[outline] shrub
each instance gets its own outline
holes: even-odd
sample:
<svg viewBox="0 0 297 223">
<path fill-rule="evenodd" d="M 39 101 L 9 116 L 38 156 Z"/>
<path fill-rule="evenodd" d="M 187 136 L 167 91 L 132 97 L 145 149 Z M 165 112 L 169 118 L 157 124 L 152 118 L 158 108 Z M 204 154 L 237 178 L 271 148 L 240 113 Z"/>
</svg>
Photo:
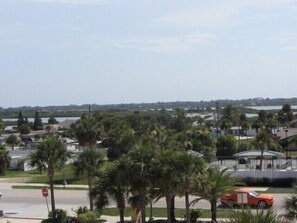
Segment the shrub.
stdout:
<svg viewBox="0 0 297 223">
<path fill-rule="evenodd" d="M 94 223 L 96 221 L 97 217 L 97 215 L 92 211 L 88 211 L 84 213 L 83 213 L 78 216 L 78 222 L 81 223 Z"/>
</svg>

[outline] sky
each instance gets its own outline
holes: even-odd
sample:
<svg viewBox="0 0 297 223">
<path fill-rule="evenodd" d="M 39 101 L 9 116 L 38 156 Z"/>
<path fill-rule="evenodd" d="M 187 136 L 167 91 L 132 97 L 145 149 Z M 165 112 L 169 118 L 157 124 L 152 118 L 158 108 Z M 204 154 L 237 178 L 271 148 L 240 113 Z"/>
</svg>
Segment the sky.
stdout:
<svg viewBox="0 0 297 223">
<path fill-rule="evenodd" d="M 64 105 L 138 103 L 184 101 L 205 101 L 221 99 L 276 98 L 285 98 L 296 97 L 297 67 L 297 0 L 130 0 L 0 0 L 0 92 L 1 96 L 0 107 Z"/>
</svg>

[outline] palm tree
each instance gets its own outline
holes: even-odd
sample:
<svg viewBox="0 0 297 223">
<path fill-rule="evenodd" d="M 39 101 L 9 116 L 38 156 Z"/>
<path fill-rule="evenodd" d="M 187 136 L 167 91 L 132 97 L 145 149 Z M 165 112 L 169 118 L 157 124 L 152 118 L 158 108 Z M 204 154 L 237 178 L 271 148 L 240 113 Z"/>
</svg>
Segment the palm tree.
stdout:
<svg viewBox="0 0 297 223">
<path fill-rule="evenodd" d="M 260 170 L 262 170 L 263 157 L 264 151 L 268 149 L 269 147 L 276 148 L 280 147 L 277 143 L 273 141 L 273 140 L 270 136 L 270 134 L 266 131 L 268 130 L 261 130 L 256 136 L 253 142 L 253 145 L 258 149 L 261 151 L 260 160 Z"/>
<path fill-rule="evenodd" d="M 167 210 L 167 219 L 168 223 L 173 221 L 171 214 L 171 209 L 174 196 L 175 198 L 175 193 L 177 189 L 177 185 L 179 181 L 178 175 L 179 171 L 177 167 L 178 160 L 177 159 L 176 153 L 174 150 L 170 149 L 165 149 L 167 150 L 161 150 L 157 155 L 157 163 L 155 164 L 157 169 L 156 173 L 159 175 L 154 177 L 158 179 L 156 183 L 163 193 L 164 193 L 166 202 Z"/>
<path fill-rule="evenodd" d="M 177 162 L 176 163 L 176 169 L 178 170 L 178 174 L 179 182 L 181 189 L 185 196 L 186 215 L 187 223 L 190 223 L 190 208 L 189 195 L 192 191 L 192 185 L 191 183 L 192 179 L 196 177 L 196 178 L 200 176 L 204 170 L 205 166 L 205 165 L 202 159 L 187 152 L 183 151 L 184 152 L 179 152 L 176 157 Z"/>
<path fill-rule="evenodd" d="M 6 169 L 10 167 L 11 157 L 10 159 L 9 153 L 2 144 L 1 146 L 0 144 L 0 175 L 5 174 L 6 170 Z"/>
<path fill-rule="evenodd" d="M 245 209 L 243 209 L 240 211 L 235 212 L 231 218 L 226 222 L 231 223 L 278 223 L 289 223 L 281 216 L 280 216 L 271 209 L 265 210 L 255 210 L 257 211 L 252 210 L 249 208 Z"/>
<path fill-rule="evenodd" d="M 240 179 L 231 177 L 232 172 L 227 172 L 227 168 L 221 171 L 217 168 L 211 167 L 207 169 L 205 174 L 201 177 L 194 179 L 194 186 L 195 186 L 193 194 L 198 195 L 200 198 L 194 200 L 192 203 L 197 203 L 200 199 L 204 199 L 210 202 L 211 206 L 211 214 L 212 222 L 216 222 L 217 208 L 217 203 L 220 198 L 226 194 L 231 192 L 235 190 L 235 186 L 241 183 Z"/>
<path fill-rule="evenodd" d="M 67 150 L 61 141 L 57 136 L 53 136 L 44 141 L 37 145 L 37 147 L 36 151 L 30 154 L 29 159 L 29 165 L 32 167 L 47 167 L 49 182 L 50 185 L 51 199 L 52 214 L 53 218 L 55 218 L 56 212 L 55 206 L 54 187 L 54 178 L 56 169 L 60 169 L 64 167 L 65 163 L 66 160 L 71 157 L 71 153 L 67 151 Z"/>
<path fill-rule="evenodd" d="M 14 146 L 19 143 L 19 140 L 17 136 L 12 134 L 13 135 L 8 136 L 8 139 L 7 137 L 6 143 L 11 145 L 12 150 L 14 150 Z"/>
<path fill-rule="evenodd" d="M 285 212 L 285 217 L 290 220 L 293 221 L 297 219 L 297 196 L 296 191 L 297 193 L 297 188 L 295 185 L 295 193 L 293 194 L 289 197 L 285 198 L 284 204 Z"/>
<path fill-rule="evenodd" d="M 148 188 L 151 184 L 153 173 L 156 166 L 153 164 L 155 159 L 155 152 L 151 149 L 144 146 L 138 146 L 133 149 L 129 151 L 125 157 L 125 161 L 127 164 L 129 169 L 128 170 L 129 177 L 128 177 L 131 187 L 132 195 L 137 196 L 139 201 L 138 203 L 141 214 L 141 218 L 142 222 L 145 222 L 145 209 L 147 201 Z"/>
<path fill-rule="evenodd" d="M 86 116 L 88 117 L 83 117 L 71 125 L 71 127 L 70 132 L 75 135 L 78 141 L 81 146 L 85 146 L 94 147 L 100 138 L 102 131 L 102 126 L 100 122 L 93 116 Z"/>
<path fill-rule="evenodd" d="M 95 184 L 91 191 L 92 196 L 93 195 L 96 207 L 101 209 L 109 204 L 110 198 L 116 201 L 120 216 L 120 223 L 124 223 L 124 216 L 125 202 L 130 190 L 129 182 L 127 181 L 127 177 L 128 169 L 127 165 L 123 159 L 118 160 L 111 163 L 107 163 L 98 175 L 96 179 Z"/>
<path fill-rule="evenodd" d="M 89 192 L 92 190 L 93 184 L 93 179 L 98 171 L 98 169 L 102 166 L 104 157 L 100 152 L 98 152 L 92 148 L 86 148 L 83 152 L 79 154 L 77 158 L 73 164 L 74 171 L 76 176 L 80 176 L 85 173 L 86 173 L 87 177 Z M 93 198 L 91 193 L 89 195 L 90 209 L 92 212 L 93 208 Z"/>
</svg>

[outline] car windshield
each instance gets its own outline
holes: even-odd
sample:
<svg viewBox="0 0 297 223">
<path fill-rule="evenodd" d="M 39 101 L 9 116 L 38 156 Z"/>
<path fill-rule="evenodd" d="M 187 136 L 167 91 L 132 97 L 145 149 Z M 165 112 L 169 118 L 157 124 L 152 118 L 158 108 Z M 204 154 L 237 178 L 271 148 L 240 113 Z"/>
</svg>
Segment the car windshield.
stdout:
<svg viewBox="0 0 297 223">
<path fill-rule="evenodd" d="M 259 193 L 252 191 L 254 192 L 249 192 L 249 196 L 250 195 L 254 197 L 260 196 L 259 195 Z"/>
</svg>

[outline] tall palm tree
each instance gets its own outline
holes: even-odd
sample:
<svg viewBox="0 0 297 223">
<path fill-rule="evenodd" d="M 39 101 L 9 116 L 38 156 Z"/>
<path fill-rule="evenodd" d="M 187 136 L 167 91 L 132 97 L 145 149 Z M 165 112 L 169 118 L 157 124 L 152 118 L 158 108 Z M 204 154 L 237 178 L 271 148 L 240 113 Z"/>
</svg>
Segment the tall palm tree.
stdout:
<svg viewBox="0 0 297 223">
<path fill-rule="evenodd" d="M 270 135 L 267 131 L 268 130 L 261 130 L 256 136 L 254 139 L 253 144 L 255 147 L 261 151 L 260 160 L 260 170 L 262 170 L 263 157 L 264 151 L 268 149 L 269 148 L 277 148 L 281 147 L 275 142 L 273 140 Z"/>
<path fill-rule="evenodd" d="M 48 175 L 50 187 L 52 215 L 54 219 L 56 213 L 55 205 L 54 186 L 54 178 L 56 169 L 60 169 L 64 167 L 65 163 L 66 160 L 71 157 L 71 153 L 67 151 L 67 150 L 64 145 L 61 141 L 57 136 L 53 136 L 44 141 L 37 145 L 37 147 L 36 151 L 30 154 L 29 159 L 29 164 L 31 167 L 35 167 L 46 166 L 47 168 Z"/>
<path fill-rule="evenodd" d="M 77 158 L 73 164 L 74 171 L 76 176 L 79 176 L 85 173 L 86 173 L 87 177 L 89 192 L 92 190 L 93 184 L 93 179 L 96 175 L 99 169 L 102 165 L 104 161 L 104 156 L 99 152 L 92 148 L 86 148 L 83 152 L 78 155 Z M 93 210 L 93 197 L 91 193 L 89 194 L 90 210 Z"/>
<path fill-rule="evenodd" d="M 205 166 L 205 165 L 202 159 L 185 151 L 177 153 L 176 158 L 176 168 L 178 171 L 178 180 L 181 189 L 184 194 L 185 198 L 186 214 L 187 223 L 190 223 L 190 205 L 189 196 L 192 191 L 192 186 L 191 182 L 193 178 L 197 178 L 198 177 L 203 173 Z"/>
<path fill-rule="evenodd" d="M 0 144 L 0 175 L 5 174 L 7 168 L 9 168 L 11 160 L 10 155 L 9 157 L 9 153 L 2 144 L 1 146 Z"/>
<path fill-rule="evenodd" d="M 199 196 L 200 198 L 194 200 L 192 203 L 197 203 L 200 199 L 204 199 L 210 202 L 211 206 L 211 217 L 213 222 L 218 222 L 216 221 L 217 211 L 217 203 L 219 199 L 227 193 L 231 192 L 235 190 L 235 186 L 241 183 L 239 179 L 231 177 L 232 172 L 227 172 L 227 168 L 221 171 L 217 168 L 211 167 L 207 169 L 205 174 L 201 177 L 194 179 L 194 194 Z"/>
<path fill-rule="evenodd" d="M 104 167 L 99 173 L 91 192 L 94 198 L 95 204 L 97 208 L 101 209 L 109 204 L 110 198 L 116 201 L 117 207 L 119 211 L 120 219 L 120 223 L 124 223 L 124 212 L 126 200 L 128 196 L 130 189 L 129 183 L 127 180 L 127 176 L 128 170 L 127 165 L 124 160 L 120 158 L 120 159 L 111 163 L 107 163 Z"/>
<path fill-rule="evenodd" d="M 133 149 L 129 151 L 125 157 L 125 161 L 128 165 L 128 171 L 129 177 L 127 178 L 130 182 L 132 194 L 138 196 L 139 202 L 138 202 L 141 215 L 142 222 L 145 222 L 145 210 L 147 198 L 148 190 L 149 186 L 151 185 L 153 173 L 156 166 L 152 164 L 156 157 L 155 152 L 151 149 L 144 146 L 138 146 Z"/>
<path fill-rule="evenodd" d="M 158 152 L 157 158 L 158 162 L 156 164 L 157 169 L 156 173 L 158 173 L 157 180 L 156 184 L 164 193 L 166 202 L 167 210 L 167 219 L 168 223 L 173 221 L 171 214 L 171 209 L 172 203 L 176 193 L 177 187 L 179 180 L 178 176 L 179 170 L 177 167 L 177 162 L 178 164 L 176 153 L 174 150 L 170 149 L 165 149 L 167 150 L 162 150 Z"/>
</svg>

